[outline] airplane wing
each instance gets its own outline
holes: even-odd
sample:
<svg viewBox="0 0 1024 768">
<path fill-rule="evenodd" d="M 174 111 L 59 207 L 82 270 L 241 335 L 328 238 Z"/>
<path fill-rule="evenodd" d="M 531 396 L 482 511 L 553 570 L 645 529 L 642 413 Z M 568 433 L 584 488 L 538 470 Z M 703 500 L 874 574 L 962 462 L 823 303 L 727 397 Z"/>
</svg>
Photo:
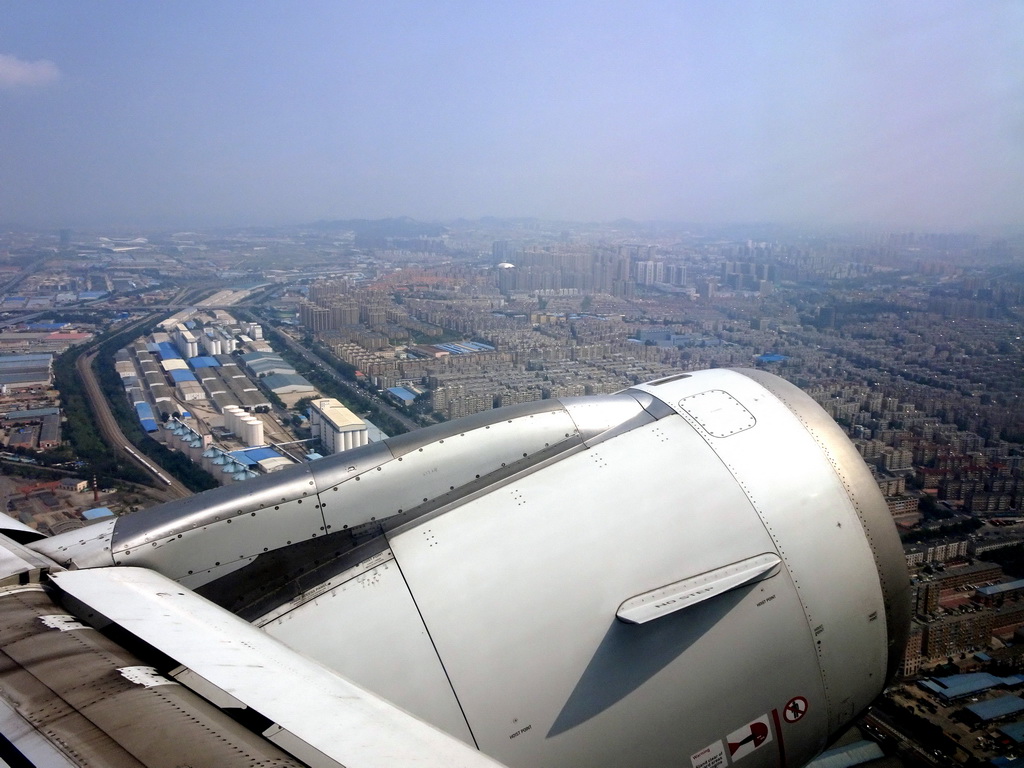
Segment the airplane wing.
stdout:
<svg viewBox="0 0 1024 768">
<path fill-rule="evenodd" d="M 892 518 L 870 471 L 840 428 L 800 389 L 762 371 L 717 370 L 680 374 L 608 395 L 541 401 L 482 413 L 46 539 L 9 525 L 0 550 L 0 726 L 14 755 L 38 754 L 35 765 L 216 765 L 592 767 L 786 768 L 808 762 L 878 694 L 897 668 L 909 622 L 909 578 Z"/>
<path fill-rule="evenodd" d="M 103 765 L 132 766 L 313 766 L 357 768 L 396 766 L 484 768 L 500 764 L 294 651 L 260 630 L 158 573 L 147 569 L 119 568 L 67 571 L 0 537 L 0 551 L 9 576 L 36 579 L 0 588 L 0 728 L 7 742 L 0 755 L 9 765 L 62 766 Z"/>
</svg>

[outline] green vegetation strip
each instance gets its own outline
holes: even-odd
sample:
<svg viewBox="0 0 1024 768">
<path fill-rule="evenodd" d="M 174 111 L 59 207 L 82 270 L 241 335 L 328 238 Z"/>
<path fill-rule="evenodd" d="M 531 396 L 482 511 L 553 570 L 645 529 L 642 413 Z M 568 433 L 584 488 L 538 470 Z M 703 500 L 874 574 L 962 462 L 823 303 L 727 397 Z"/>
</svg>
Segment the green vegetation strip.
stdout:
<svg viewBox="0 0 1024 768">
<path fill-rule="evenodd" d="M 83 385 L 78 378 L 74 363 L 85 350 L 72 348 L 56 359 L 54 366 L 56 386 L 61 393 L 66 419 L 66 435 L 76 454 L 86 465 L 86 472 L 106 479 L 123 480 L 153 486 L 154 482 L 149 474 L 132 463 L 124 460 L 103 441 Z M 107 400 L 113 414 L 125 436 L 145 454 L 195 492 L 218 486 L 216 479 L 181 453 L 168 449 L 145 433 L 127 399 L 120 378 L 114 368 L 114 356 L 118 350 L 142 335 L 136 323 L 128 328 L 101 339 L 93 367 L 103 395 Z M 154 322 L 159 317 L 152 317 L 148 322 Z"/>
</svg>

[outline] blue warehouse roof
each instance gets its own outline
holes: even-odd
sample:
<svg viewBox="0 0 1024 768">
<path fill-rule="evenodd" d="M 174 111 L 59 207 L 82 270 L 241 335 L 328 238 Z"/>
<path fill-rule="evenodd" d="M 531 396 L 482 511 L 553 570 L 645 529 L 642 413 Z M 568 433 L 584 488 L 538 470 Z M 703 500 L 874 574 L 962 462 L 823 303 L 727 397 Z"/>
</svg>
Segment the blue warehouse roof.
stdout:
<svg viewBox="0 0 1024 768">
<path fill-rule="evenodd" d="M 983 587 L 977 589 L 977 593 L 984 596 L 992 596 L 1016 590 L 1024 589 L 1024 579 Z"/>
<path fill-rule="evenodd" d="M 282 458 L 281 454 L 270 448 L 264 447 L 233 451 L 229 454 L 245 465 L 250 466 L 267 459 L 278 458 Z"/>
<path fill-rule="evenodd" d="M 1018 744 L 1024 742 L 1024 722 L 1017 721 L 1000 727 L 998 730 L 1008 738 Z"/>
<path fill-rule="evenodd" d="M 1024 711 L 1024 699 L 1018 696 L 1006 695 L 998 698 L 965 707 L 970 712 L 983 721 L 990 721 Z"/>
<path fill-rule="evenodd" d="M 930 678 L 919 682 L 920 686 L 946 700 L 953 700 L 976 694 L 1001 685 L 1008 686 L 1020 685 L 1024 681 L 1024 677 L 1018 676 L 1013 676 L 1002 678 L 986 673 L 970 673 L 938 678 Z"/>
<path fill-rule="evenodd" d="M 82 512 L 83 518 L 87 520 L 96 520 L 115 516 L 112 510 L 107 507 L 98 507 L 92 509 L 86 510 Z"/>
<path fill-rule="evenodd" d="M 403 387 L 391 387 L 387 391 L 396 397 L 403 400 L 410 401 L 415 400 L 416 395 Z"/>
<path fill-rule="evenodd" d="M 181 355 L 171 343 L 167 342 L 161 342 L 157 344 L 159 354 L 164 360 L 173 359 L 180 359 Z"/>
<path fill-rule="evenodd" d="M 171 370 L 169 374 L 175 384 L 185 381 L 197 381 L 195 374 L 187 370 Z"/>
</svg>

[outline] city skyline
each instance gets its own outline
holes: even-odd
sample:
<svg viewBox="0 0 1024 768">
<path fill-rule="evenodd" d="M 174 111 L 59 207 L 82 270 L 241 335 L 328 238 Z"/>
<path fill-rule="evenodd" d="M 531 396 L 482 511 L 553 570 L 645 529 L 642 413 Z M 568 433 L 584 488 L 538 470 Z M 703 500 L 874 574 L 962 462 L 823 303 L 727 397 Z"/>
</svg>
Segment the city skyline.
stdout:
<svg viewBox="0 0 1024 768">
<path fill-rule="evenodd" d="M 438 10 L 401 2 L 364 7 L 308 3 L 301 13 L 265 4 L 142 6 L 118 2 L 10 6 L 0 38 L 0 224 L 42 227 L 132 226 L 153 228 L 292 224 L 327 219 L 409 217 L 427 221 L 488 216 L 575 220 L 771 221 L 792 225 L 885 227 L 939 231 L 1019 229 L 1024 221 L 1024 98 L 1019 51 L 1024 9 L 1016 3 L 863 3 L 856 6 L 787 2 L 764 10 L 737 3 L 623 6 L 574 2 L 491 8 L 453 2 Z"/>
</svg>

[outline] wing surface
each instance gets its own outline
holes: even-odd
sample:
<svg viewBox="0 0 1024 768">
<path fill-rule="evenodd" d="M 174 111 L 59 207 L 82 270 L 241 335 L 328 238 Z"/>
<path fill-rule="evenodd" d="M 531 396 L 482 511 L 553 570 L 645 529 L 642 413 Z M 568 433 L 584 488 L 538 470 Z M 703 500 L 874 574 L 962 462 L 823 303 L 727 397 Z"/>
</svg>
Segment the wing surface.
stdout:
<svg viewBox="0 0 1024 768">
<path fill-rule="evenodd" d="M 482 768 L 499 764 L 448 735 L 415 718 L 314 661 L 301 656 L 257 628 L 162 575 L 147 569 L 128 567 L 61 572 L 52 577 L 60 590 L 182 665 L 170 674 L 215 700 L 234 701 L 271 721 L 262 734 L 308 765 L 366 768 L 377 766 L 405 766 Z"/>
<path fill-rule="evenodd" d="M 394 766 L 487 768 L 501 764 L 290 649 L 257 628 L 156 572 L 132 567 L 68 571 L 0 535 L 0 561 L 8 576 L 0 581 L 0 728 L 6 739 L 0 746 L 0 764 L 47 766 L 111 766 L 169 768 L 184 765 L 278 768 L 309 766 L 359 768 Z"/>
</svg>

